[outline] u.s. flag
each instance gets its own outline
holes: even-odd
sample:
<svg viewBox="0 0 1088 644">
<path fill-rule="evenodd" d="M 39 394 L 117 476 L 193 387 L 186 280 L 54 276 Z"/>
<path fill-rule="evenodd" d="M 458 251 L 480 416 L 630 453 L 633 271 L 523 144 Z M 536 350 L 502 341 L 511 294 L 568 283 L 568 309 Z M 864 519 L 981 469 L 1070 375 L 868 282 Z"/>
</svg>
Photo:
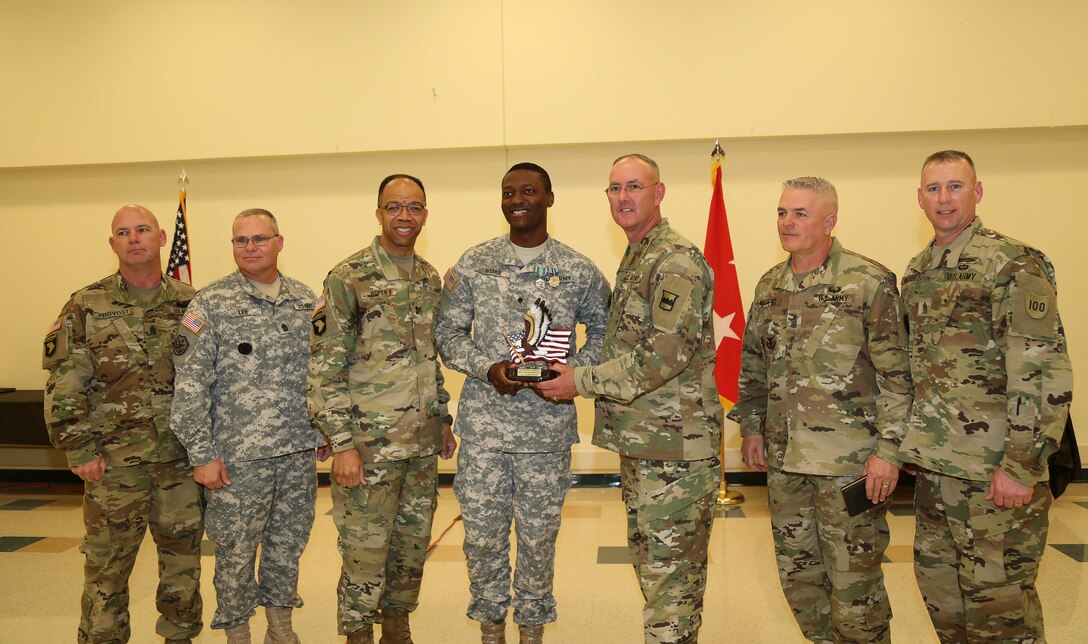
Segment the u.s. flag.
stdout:
<svg viewBox="0 0 1088 644">
<path fill-rule="evenodd" d="M 189 242 L 187 230 L 186 207 L 186 191 L 182 189 L 179 193 L 179 204 L 176 218 L 175 229 L 166 272 L 174 278 L 187 284 L 192 284 Z"/>
<path fill-rule="evenodd" d="M 570 346 L 573 329 L 548 328 L 545 332 L 544 336 L 533 349 L 531 353 L 525 354 L 518 354 L 512 346 L 510 350 L 511 360 L 515 363 L 520 363 L 524 360 L 541 360 L 566 364 L 568 355 L 570 351 Z M 519 332 L 510 338 L 516 342 L 520 341 L 524 334 Z"/>
</svg>

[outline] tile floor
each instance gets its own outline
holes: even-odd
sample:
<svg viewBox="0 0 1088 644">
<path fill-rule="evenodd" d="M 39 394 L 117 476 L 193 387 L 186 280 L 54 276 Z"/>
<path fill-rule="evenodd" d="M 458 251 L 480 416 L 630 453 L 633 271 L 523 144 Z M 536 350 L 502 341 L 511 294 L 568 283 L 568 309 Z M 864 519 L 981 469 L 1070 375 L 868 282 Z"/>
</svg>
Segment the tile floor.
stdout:
<svg viewBox="0 0 1088 644">
<path fill-rule="evenodd" d="M 82 529 L 78 487 L 3 483 L 0 488 L 0 637 L 3 644 L 73 642 L 78 619 L 83 557 L 78 550 Z M 622 504 L 616 488 L 574 488 L 568 498 L 558 545 L 555 591 L 559 604 L 559 621 L 545 628 L 545 640 L 554 644 L 627 644 L 641 642 L 640 594 L 626 555 Z M 765 487 L 731 487 L 744 493 L 747 502 L 739 508 L 719 513 L 713 533 L 702 643 L 773 643 L 802 641 L 780 590 L 775 573 Z M 1057 501 L 1051 514 L 1050 545 L 1043 560 L 1039 581 L 1050 643 L 1088 642 L 1088 562 L 1088 484 L 1075 484 Z M 468 600 L 467 576 L 461 548 L 463 532 L 452 490 L 443 487 L 434 530 L 438 542 L 427 563 L 420 607 L 411 620 L 416 643 L 459 644 L 479 641 L 477 624 L 463 616 Z M 307 606 L 295 612 L 295 623 L 303 643 L 343 642 L 336 634 L 334 593 L 339 568 L 328 488 L 319 490 L 317 519 L 302 564 L 300 592 Z M 895 616 L 891 625 L 894 642 L 936 642 L 914 581 L 911 563 L 913 528 L 909 491 L 905 491 L 890 516 L 892 543 L 886 554 L 885 574 Z M 156 569 L 151 540 L 147 538 L 133 575 L 132 626 L 134 643 L 154 643 L 154 589 Z M 205 623 L 209 622 L 214 608 L 209 542 L 202 585 L 206 600 Z M 224 642 L 221 631 L 204 630 L 195 643 Z M 264 619 L 261 613 L 253 621 L 256 642 L 263 637 Z M 516 629 L 509 625 L 510 642 L 516 641 Z"/>
</svg>

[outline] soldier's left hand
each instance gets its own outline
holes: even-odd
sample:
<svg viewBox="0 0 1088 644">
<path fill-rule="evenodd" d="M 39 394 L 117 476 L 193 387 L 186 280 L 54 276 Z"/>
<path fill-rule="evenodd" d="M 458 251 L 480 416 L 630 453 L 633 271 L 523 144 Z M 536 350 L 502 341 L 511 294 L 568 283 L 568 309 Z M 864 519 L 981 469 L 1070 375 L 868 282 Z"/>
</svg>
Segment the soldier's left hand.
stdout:
<svg viewBox="0 0 1088 644">
<path fill-rule="evenodd" d="M 316 457 L 318 461 L 323 462 L 327 460 L 331 457 L 333 453 L 331 445 L 327 444 L 323 446 L 318 448 L 316 452 Z"/>
<path fill-rule="evenodd" d="M 1034 487 L 1022 484 L 1006 474 L 999 468 L 995 468 L 986 499 L 992 500 L 995 505 L 1009 509 L 1019 508 L 1029 503 L 1033 497 Z"/>
<path fill-rule="evenodd" d="M 444 423 L 442 427 L 443 445 L 440 456 L 443 460 L 447 460 L 453 456 L 457 446 L 457 442 L 450 425 Z"/>
<path fill-rule="evenodd" d="M 545 399 L 555 402 L 574 399 L 578 394 L 574 381 L 574 368 L 568 365 L 557 363 L 549 367 L 560 374 L 555 378 L 530 385 Z"/>
<path fill-rule="evenodd" d="M 868 458 L 864 466 L 864 472 L 866 476 L 866 496 L 873 504 L 882 502 L 891 496 L 896 487 L 900 470 L 898 466 L 872 454 Z"/>
</svg>

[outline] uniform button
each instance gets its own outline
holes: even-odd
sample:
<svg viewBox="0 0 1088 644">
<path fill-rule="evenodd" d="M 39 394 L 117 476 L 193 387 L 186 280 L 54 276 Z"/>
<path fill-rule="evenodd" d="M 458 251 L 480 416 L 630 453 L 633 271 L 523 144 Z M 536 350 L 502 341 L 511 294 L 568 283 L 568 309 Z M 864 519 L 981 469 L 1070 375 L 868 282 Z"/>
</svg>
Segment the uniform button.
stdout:
<svg viewBox="0 0 1088 644">
<path fill-rule="evenodd" d="M 281 323 L 281 329 L 285 332 L 289 330 L 288 325 L 284 324 L 286 323 Z"/>
</svg>

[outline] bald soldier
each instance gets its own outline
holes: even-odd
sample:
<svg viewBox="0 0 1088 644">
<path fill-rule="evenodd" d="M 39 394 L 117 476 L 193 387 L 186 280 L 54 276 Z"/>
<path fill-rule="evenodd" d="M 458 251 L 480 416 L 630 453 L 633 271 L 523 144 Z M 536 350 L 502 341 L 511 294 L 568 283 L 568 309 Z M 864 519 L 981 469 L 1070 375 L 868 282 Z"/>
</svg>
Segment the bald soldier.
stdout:
<svg viewBox="0 0 1088 644">
<path fill-rule="evenodd" d="M 1046 543 L 1051 495 L 1047 482 L 1047 458 L 1060 442 L 1072 396 L 1072 370 L 1058 309 L 1054 266 L 1041 251 L 984 227 L 975 210 L 984 193 L 969 154 L 950 149 L 930 155 L 923 164 L 917 200 L 934 230 L 934 238 L 908 265 L 901 288 L 910 326 L 910 365 L 915 388 L 911 419 L 898 457 L 918 468 L 916 489 L 915 573 L 934 627 L 942 642 L 991 641 L 1044 642 L 1045 638 L 1041 604 L 1034 582 Z"/>
<path fill-rule="evenodd" d="M 837 192 L 827 179 L 801 177 L 785 181 L 777 210 L 777 231 L 788 259 L 768 270 L 757 284 L 745 330 L 739 399 L 728 416 L 741 425 L 743 462 L 750 468 L 766 471 L 775 552 L 783 591 L 804 637 L 813 642 L 888 642 L 891 612 L 880 563 L 890 538 L 885 503 L 895 489 L 899 472 L 897 455 L 911 401 L 905 327 L 894 274 L 879 264 L 844 248 L 833 233 L 838 217 Z M 868 508 L 851 517 L 840 488 L 863 476 Z"/>
<path fill-rule="evenodd" d="M 158 551 L 159 584 L 155 601 L 160 614 L 155 631 L 169 643 L 190 642 L 201 630 L 202 603 L 199 591 L 200 549 L 203 527 L 199 489 L 191 474 L 186 452 L 169 427 L 174 375 L 170 346 L 186 307 L 194 294 L 193 288 L 163 275 L 159 255 L 167 239 L 152 212 L 135 204 L 123 206 L 113 217 L 109 244 L 119 261 L 119 271 L 74 293 L 48 331 L 44 342 L 43 367 L 49 372 L 44 411 L 52 443 L 64 452 L 72 471 L 85 482 L 83 510 L 86 533 L 81 549 L 85 557 L 82 611 L 77 640 L 81 643 L 127 642 L 130 637 L 128 580 L 145 533 L 149 527 Z"/>
</svg>

